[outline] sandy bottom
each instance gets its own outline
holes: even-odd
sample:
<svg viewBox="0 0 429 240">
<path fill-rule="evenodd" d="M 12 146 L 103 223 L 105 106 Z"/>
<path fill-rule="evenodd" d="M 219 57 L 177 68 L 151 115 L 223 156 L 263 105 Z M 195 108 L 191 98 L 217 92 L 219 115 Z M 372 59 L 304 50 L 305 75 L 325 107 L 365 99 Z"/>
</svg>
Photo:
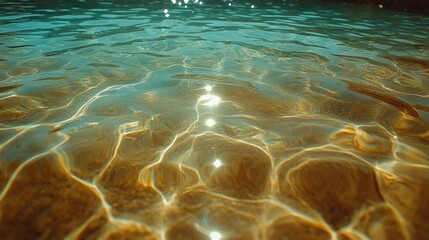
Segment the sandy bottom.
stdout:
<svg viewBox="0 0 429 240">
<path fill-rule="evenodd" d="M 396 38 L 376 18 L 365 23 L 347 19 L 351 14 L 335 14 L 320 8 L 316 14 L 304 16 L 301 9 L 265 7 L 236 4 L 237 15 L 224 15 L 248 19 L 242 22 L 222 19 L 208 20 L 198 15 L 203 7 L 183 10 L 190 21 L 180 21 L 178 9 L 169 8 L 170 18 L 164 17 L 163 7 L 154 6 L 150 19 L 142 19 L 149 10 L 126 6 L 126 16 L 112 5 L 98 9 L 80 10 L 81 15 L 57 16 L 57 12 L 39 10 L 31 18 L 18 12 L 6 18 L 0 34 L 0 184 L 0 239 L 219 239 L 384 240 L 429 240 L 429 66 L 426 34 L 412 35 L 407 24 L 421 30 L 418 21 L 406 16 L 395 30 L 402 33 Z M 228 6 L 216 6 L 209 13 L 218 18 Z M 330 21 L 339 21 L 322 30 Z"/>
</svg>

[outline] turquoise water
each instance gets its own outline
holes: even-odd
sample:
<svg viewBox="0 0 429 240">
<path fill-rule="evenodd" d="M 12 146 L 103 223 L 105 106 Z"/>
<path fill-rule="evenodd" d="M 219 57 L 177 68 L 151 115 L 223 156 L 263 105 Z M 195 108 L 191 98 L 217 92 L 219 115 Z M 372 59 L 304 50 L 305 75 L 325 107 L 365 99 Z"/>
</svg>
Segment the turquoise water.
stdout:
<svg viewBox="0 0 429 240">
<path fill-rule="evenodd" d="M 426 222 L 429 180 L 429 17 L 357 5 L 319 1 L 117 1 L 2 1 L 0 7 L 0 235 L 10 239 L 273 239 L 428 239 L 429 226 Z"/>
</svg>

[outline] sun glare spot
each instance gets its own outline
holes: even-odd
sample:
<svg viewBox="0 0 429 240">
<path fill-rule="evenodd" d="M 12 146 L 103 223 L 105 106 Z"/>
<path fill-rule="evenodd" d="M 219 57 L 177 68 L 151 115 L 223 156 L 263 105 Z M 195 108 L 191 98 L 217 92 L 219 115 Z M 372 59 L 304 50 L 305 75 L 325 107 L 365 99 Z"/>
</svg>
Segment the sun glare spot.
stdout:
<svg viewBox="0 0 429 240">
<path fill-rule="evenodd" d="M 218 159 L 216 159 L 213 163 L 214 167 L 219 168 L 222 164 L 222 162 Z"/>
<path fill-rule="evenodd" d="M 208 92 L 212 91 L 213 87 L 214 86 L 207 85 L 204 87 L 207 92 Z"/>
<path fill-rule="evenodd" d="M 216 123 L 217 122 L 213 119 L 209 119 L 205 121 L 207 122 L 205 124 L 209 127 L 211 127 L 215 125 Z"/>
<path fill-rule="evenodd" d="M 220 240 L 222 237 L 220 233 L 218 232 L 211 232 L 210 235 L 210 239 L 213 240 Z"/>
<path fill-rule="evenodd" d="M 220 97 L 214 95 L 208 94 L 201 96 L 199 100 L 202 101 L 203 101 L 203 105 L 211 107 L 217 106 L 220 102 L 221 101 Z"/>
</svg>

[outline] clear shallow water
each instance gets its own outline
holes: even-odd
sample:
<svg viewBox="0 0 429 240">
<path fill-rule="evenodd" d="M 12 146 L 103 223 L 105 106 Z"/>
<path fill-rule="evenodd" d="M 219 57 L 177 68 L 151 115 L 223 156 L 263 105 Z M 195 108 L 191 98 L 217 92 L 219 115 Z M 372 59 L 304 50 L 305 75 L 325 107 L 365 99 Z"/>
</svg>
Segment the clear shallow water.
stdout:
<svg viewBox="0 0 429 240">
<path fill-rule="evenodd" d="M 301 1 L 284 1 L 260 3 L 214 1 L 180 6 L 169 1 L 115 1 L 102 3 L 68 2 L 0 2 L 0 235 L 10 239 L 62 239 L 272 239 L 428 239 L 429 233 L 428 214 L 429 188 L 429 18 L 351 5 Z"/>
</svg>

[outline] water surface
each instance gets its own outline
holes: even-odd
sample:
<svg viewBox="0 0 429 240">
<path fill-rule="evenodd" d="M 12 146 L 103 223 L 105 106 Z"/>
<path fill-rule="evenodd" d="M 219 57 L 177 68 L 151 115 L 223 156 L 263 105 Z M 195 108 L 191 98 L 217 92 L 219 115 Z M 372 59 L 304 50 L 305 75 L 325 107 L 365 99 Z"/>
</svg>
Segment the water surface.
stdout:
<svg viewBox="0 0 429 240">
<path fill-rule="evenodd" d="M 344 4 L 315 1 L 209 1 L 205 2 L 181 1 L 35 1 L 0 2 L 0 235 L 8 239 L 316 239 L 428 239 L 429 183 L 429 17 Z"/>
</svg>

